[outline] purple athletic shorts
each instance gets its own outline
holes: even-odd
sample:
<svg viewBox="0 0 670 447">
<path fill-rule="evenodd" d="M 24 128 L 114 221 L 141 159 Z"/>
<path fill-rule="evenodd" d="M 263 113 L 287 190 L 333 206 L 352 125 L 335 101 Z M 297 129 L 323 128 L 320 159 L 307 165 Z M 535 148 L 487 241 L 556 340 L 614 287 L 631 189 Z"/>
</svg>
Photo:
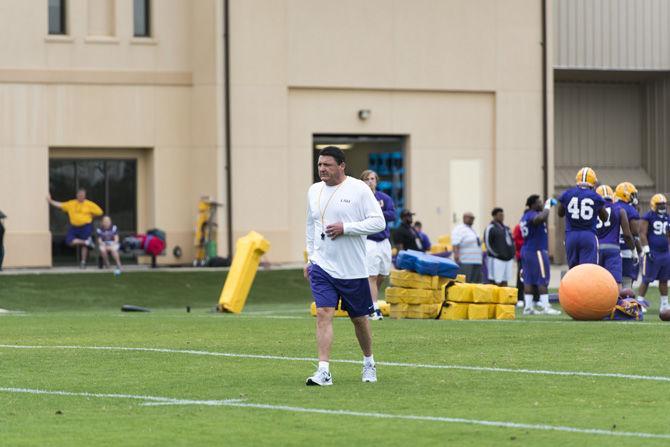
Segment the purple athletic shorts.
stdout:
<svg viewBox="0 0 670 447">
<path fill-rule="evenodd" d="M 548 286 L 550 278 L 550 269 L 549 256 L 547 250 L 529 250 L 522 246 L 521 255 L 522 281 L 524 285 L 535 286 Z"/>
<path fill-rule="evenodd" d="M 638 279 L 640 267 L 640 262 L 634 263 L 633 258 L 622 258 L 622 277 L 630 278 L 634 281 Z"/>
<path fill-rule="evenodd" d="M 70 225 L 67 232 L 66 237 L 66 244 L 71 245 L 72 241 L 75 239 L 87 240 L 91 236 L 93 231 L 93 227 L 92 223 L 81 226 L 74 226 Z"/>
<path fill-rule="evenodd" d="M 593 233 L 589 231 L 570 231 L 566 233 L 566 251 L 569 268 L 588 263 L 594 264 L 598 264 L 598 243 L 597 236 Z"/>
<path fill-rule="evenodd" d="M 599 265 L 603 267 L 611 273 L 617 283 L 622 283 L 622 261 L 621 254 L 619 249 L 611 248 L 613 249 L 601 249 L 599 255 Z"/>
<path fill-rule="evenodd" d="M 316 307 L 337 307 L 339 299 L 342 298 L 342 309 L 346 310 L 351 318 L 372 314 L 374 310 L 369 285 L 368 278 L 352 279 L 336 279 L 331 276 L 316 264 L 311 264 L 309 274 L 311 290 L 316 303 Z"/>
<path fill-rule="evenodd" d="M 648 255 L 643 256 L 641 261 L 642 267 L 643 283 L 648 284 L 656 280 L 663 282 L 670 280 L 670 252 L 660 253 L 654 252 L 652 255 L 653 259 L 649 259 Z"/>
</svg>

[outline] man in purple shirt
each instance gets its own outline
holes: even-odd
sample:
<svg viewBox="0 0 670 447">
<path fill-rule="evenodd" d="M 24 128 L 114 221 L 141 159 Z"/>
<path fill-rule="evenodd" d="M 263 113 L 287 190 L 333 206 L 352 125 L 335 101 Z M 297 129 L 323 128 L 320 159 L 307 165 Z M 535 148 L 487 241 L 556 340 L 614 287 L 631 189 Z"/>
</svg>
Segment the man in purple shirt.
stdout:
<svg viewBox="0 0 670 447">
<path fill-rule="evenodd" d="M 597 182 L 596 172 L 587 166 L 578 171 L 576 178 L 577 185 L 565 191 L 558 199 L 558 215 L 565 218 L 566 231 L 565 242 L 569 268 L 586 263 L 598 264 L 598 242 L 596 232 L 597 220 L 598 216 L 603 221 L 607 221 L 607 212 L 604 207 L 604 199 L 593 190 Z"/>
<path fill-rule="evenodd" d="M 596 227 L 599 246 L 599 264 L 610 272 L 621 289 L 622 277 L 622 263 L 621 252 L 619 242 L 621 236 L 626 242 L 627 249 L 635 249 L 633 238 L 630 229 L 628 218 L 621 202 L 613 202 L 614 197 L 614 193 L 611 187 L 607 185 L 601 185 L 595 191 L 602 196 L 605 201 L 604 209 L 608 212 L 606 221 L 598 218 L 598 222 Z"/>
<path fill-rule="evenodd" d="M 389 195 L 377 190 L 378 176 L 376 172 L 371 170 L 364 170 L 359 178 L 370 187 L 381 207 L 386 222 L 386 226 L 384 230 L 378 233 L 367 236 L 366 244 L 367 262 L 367 267 L 369 278 L 370 289 L 374 307 L 374 313 L 369 317 L 373 320 L 382 320 L 383 316 L 377 302 L 379 290 L 385 279 L 390 273 L 392 262 L 391 244 L 389 239 L 390 233 L 388 223 L 395 221 L 395 209 L 393 201 Z"/>
<path fill-rule="evenodd" d="M 662 194 L 655 194 L 650 201 L 650 211 L 643 215 L 640 221 L 640 238 L 644 255 L 642 259 L 642 273 L 643 277 L 638 292 L 640 297 L 645 297 L 649 284 L 657 279 L 660 296 L 660 311 L 670 308 L 668 301 L 668 280 L 670 280 L 670 220 L 667 209 L 667 198 Z"/>
</svg>

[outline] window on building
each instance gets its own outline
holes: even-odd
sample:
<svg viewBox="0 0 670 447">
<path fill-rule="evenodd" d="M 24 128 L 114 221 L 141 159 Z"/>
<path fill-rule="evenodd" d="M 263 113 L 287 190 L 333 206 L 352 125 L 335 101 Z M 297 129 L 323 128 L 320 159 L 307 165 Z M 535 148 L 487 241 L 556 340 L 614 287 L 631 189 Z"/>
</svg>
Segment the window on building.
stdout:
<svg viewBox="0 0 670 447">
<path fill-rule="evenodd" d="M 133 10 L 134 14 L 134 37 L 151 37 L 150 5 L 150 0 L 134 0 L 134 6 Z"/>
<path fill-rule="evenodd" d="M 66 0 L 48 0 L 48 30 L 49 34 L 62 35 L 67 33 L 66 26 Z"/>
</svg>

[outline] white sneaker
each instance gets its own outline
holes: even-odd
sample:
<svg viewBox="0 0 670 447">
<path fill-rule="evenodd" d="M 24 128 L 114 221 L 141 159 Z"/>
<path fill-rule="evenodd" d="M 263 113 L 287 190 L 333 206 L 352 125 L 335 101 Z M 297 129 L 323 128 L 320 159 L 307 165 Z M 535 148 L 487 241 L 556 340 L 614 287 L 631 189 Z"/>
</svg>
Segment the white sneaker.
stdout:
<svg viewBox="0 0 670 447">
<path fill-rule="evenodd" d="M 307 386 L 328 386 L 333 385 L 332 377 L 330 373 L 324 369 L 318 369 L 312 376 L 307 378 L 306 383 Z"/>
<path fill-rule="evenodd" d="M 114 271 L 114 275 L 117 276 L 121 275 L 121 269 L 117 268 Z"/>
<path fill-rule="evenodd" d="M 377 382 L 376 367 L 373 365 L 365 365 L 363 366 L 362 375 L 362 382 L 370 382 L 372 383 Z"/>
<path fill-rule="evenodd" d="M 383 320 L 383 316 L 381 311 L 380 309 L 376 309 L 369 317 L 370 320 Z"/>
<path fill-rule="evenodd" d="M 551 305 L 546 305 L 548 306 L 540 306 L 539 311 L 538 313 L 546 315 L 560 315 L 561 311 L 558 310 L 551 307 Z"/>
<path fill-rule="evenodd" d="M 523 311 L 523 315 L 535 315 L 536 313 L 535 309 L 531 307 L 525 307 Z"/>
<path fill-rule="evenodd" d="M 665 304 L 667 305 L 661 305 L 659 309 L 659 313 L 664 311 L 665 310 L 670 309 L 670 304 Z"/>
<path fill-rule="evenodd" d="M 523 300 L 519 300 L 518 302 L 517 300 L 516 307 L 519 308 L 523 308 L 525 304 Z"/>
</svg>

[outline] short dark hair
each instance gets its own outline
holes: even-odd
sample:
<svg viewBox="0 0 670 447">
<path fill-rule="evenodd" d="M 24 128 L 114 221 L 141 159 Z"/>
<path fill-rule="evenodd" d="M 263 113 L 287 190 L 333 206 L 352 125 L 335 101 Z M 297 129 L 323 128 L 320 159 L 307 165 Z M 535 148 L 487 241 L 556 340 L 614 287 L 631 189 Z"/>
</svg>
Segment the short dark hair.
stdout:
<svg viewBox="0 0 670 447">
<path fill-rule="evenodd" d="M 88 191 L 84 188 L 82 187 L 78 187 L 76 191 L 77 193 L 82 192 L 86 193 Z"/>
<path fill-rule="evenodd" d="M 503 209 L 499 207 L 494 207 L 491 213 L 492 216 L 494 216 L 500 212 L 503 212 Z"/>
<path fill-rule="evenodd" d="M 528 197 L 526 201 L 526 207 L 529 208 L 534 205 L 534 204 L 540 197 L 539 195 L 535 194 L 533 194 Z"/>
<path fill-rule="evenodd" d="M 415 224 L 413 225 L 420 227 L 422 227 L 422 225 L 421 221 L 417 221 L 413 223 Z"/>
<path fill-rule="evenodd" d="M 328 146 L 319 151 L 319 156 L 330 156 L 334 158 L 338 165 L 342 164 L 345 160 L 345 156 L 343 151 L 339 148 L 335 146 Z"/>
</svg>

